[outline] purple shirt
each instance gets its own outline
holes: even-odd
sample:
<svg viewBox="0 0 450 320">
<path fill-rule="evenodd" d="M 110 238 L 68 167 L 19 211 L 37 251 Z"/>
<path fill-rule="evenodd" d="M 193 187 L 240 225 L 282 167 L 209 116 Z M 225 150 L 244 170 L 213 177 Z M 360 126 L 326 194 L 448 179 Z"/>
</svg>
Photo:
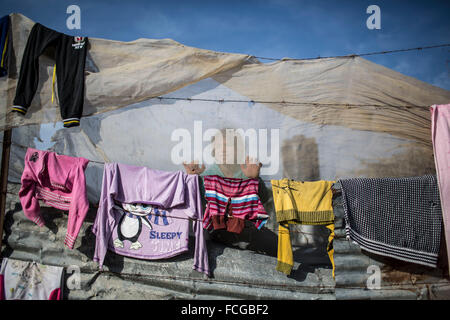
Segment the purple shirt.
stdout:
<svg viewBox="0 0 450 320">
<path fill-rule="evenodd" d="M 94 259 L 102 269 L 107 249 L 121 255 L 148 260 L 167 258 L 180 254 L 188 250 L 189 231 L 189 218 L 194 219 L 193 226 L 196 238 L 195 242 L 194 269 L 209 275 L 208 255 L 201 222 L 203 218 L 198 177 L 197 175 L 189 175 L 181 171 L 175 172 L 167 172 L 141 167 L 108 162 L 104 167 L 103 181 L 99 207 L 93 229 L 96 239 L 96 245 Z M 147 204 L 152 210 L 144 210 L 146 206 L 122 206 L 121 203 L 134 204 Z"/>
</svg>

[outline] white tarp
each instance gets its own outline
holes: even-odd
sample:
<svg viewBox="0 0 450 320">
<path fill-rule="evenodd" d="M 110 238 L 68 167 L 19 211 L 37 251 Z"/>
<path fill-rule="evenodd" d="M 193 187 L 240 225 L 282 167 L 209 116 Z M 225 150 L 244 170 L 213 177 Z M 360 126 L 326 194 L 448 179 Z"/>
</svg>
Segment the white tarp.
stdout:
<svg viewBox="0 0 450 320">
<path fill-rule="evenodd" d="M 143 39 L 127 42 L 89 38 L 89 47 L 86 67 L 84 108 L 83 115 L 91 115 L 126 106 L 130 104 L 173 91 L 187 85 L 221 72 L 242 65 L 250 58 L 246 55 L 220 53 L 188 47 L 169 39 L 155 40 Z M 36 124 L 57 121 L 61 120 L 57 102 L 51 103 L 52 81 L 52 76 L 54 60 L 45 54 L 40 58 L 39 72 L 40 76 L 38 89 L 32 104 L 25 117 L 9 113 L 14 98 L 16 85 L 23 53 L 30 32 L 34 22 L 20 14 L 11 14 L 11 20 L 13 39 L 14 57 L 9 67 L 9 76 L 0 79 L 0 99 L 2 103 L 0 109 L 0 129 L 29 124 Z"/>
</svg>

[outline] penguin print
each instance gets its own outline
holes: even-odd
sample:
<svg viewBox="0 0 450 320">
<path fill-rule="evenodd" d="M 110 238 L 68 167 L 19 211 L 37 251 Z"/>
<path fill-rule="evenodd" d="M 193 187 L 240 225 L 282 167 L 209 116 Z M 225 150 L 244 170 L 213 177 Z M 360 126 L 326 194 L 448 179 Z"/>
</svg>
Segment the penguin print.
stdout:
<svg viewBox="0 0 450 320">
<path fill-rule="evenodd" d="M 116 248 L 124 248 L 124 240 L 129 240 L 131 243 L 130 249 L 137 250 L 142 248 L 142 244 L 138 240 L 139 237 L 142 231 L 142 226 L 143 224 L 152 231 L 153 228 L 150 221 L 147 216 L 151 213 L 153 208 L 151 206 L 143 204 L 134 205 L 132 204 L 123 204 L 123 208 L 115 206 L 117 209 L 121 210 L 123 214 L 119 221 L 117 232 L 118 238 L 115 239 L 113 243 Z"/>
</svg>

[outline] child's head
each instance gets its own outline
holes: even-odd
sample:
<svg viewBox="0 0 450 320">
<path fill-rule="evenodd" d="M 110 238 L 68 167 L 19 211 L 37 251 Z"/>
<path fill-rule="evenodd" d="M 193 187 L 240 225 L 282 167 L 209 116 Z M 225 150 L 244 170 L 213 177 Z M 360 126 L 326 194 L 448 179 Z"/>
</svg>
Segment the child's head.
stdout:
<svg viewBox="0 0 450 320">
<path fill-rule="evenodd" d="M 213 138 L 213 144 L 212 155 L 215 159 L 217 164 L 235 164 L 244 163 L 245 157 L 245 146 L 243 138 L 241 134 L 238 130 L 229 128 L 223 128 L 216 133 Z"/>
</svg>

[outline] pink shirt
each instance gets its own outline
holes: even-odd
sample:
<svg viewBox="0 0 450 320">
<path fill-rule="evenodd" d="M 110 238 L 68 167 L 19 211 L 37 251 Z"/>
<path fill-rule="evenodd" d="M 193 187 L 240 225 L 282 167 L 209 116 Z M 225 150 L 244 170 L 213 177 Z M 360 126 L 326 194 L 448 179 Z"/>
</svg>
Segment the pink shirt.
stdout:
<svg viewBox="0 0 450 320">
<path fill-rule="evenodd" d="M 431 125 L 433 149 L 440 196 L 443 218 L 448 260 L 450 261 L 450 104 L 445 105 L 434 105 L 430 107 L 431 115 Z"/>
<path fill-rule="evenodd" d="M 37 150 L 29 147 L 25 156 L 25 165 L 21 180 L 22 185 L 19 194 L 22 207 L 26 217 L 42 227 L 44 224 L 40 211 L 39 199 L 48 205 L 61 210 L 68 211 L 68 218 L 66 238 L 64 244 L 72 250 L 82 224 L 89 208 L 89 204 L 86 193 L 85 170 L 89 161 L 84 158 L 80 158 L 63 155 L 58 155 L 54 152 Z"/>
</svg>

